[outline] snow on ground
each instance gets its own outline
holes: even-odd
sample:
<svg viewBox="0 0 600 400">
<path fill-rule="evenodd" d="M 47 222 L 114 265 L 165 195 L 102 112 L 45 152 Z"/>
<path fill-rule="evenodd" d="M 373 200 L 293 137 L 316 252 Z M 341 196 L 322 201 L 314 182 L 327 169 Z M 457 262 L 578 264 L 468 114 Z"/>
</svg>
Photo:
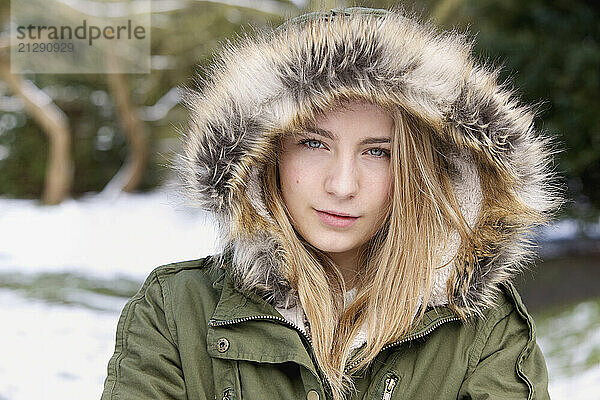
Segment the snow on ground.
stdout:
<svg viewBox="0 0 600 400">
<path fill-rule="evenodd" d="M 99 312 L 80 307 L 51 305 L 38 301 L 25 300 L 17 294 L 6 290 L 0 290 L 0 319 L 2 323 L 2 339 L 0 343 L 0 353 L 3 361 L 0 365 L 0 399 L 6 400 L 57 399 L 74 399 L 83 400 L 100 398 L 109 358 L 114 350 L 115 332 L 119 311 Z M 125 302 L 124 298 L 117 307 L 121 309 Z"/>
<path fill-rule="evenodd" d="M 90 195 L 78 200 L 68 200 L 57 206 L 40 206 L 36 201 L 0 199 L 0 271 L 40 272 L 57 271 L 72 271 L 105 277 L 124 275 L 141 280 L 158 265 L 182 260 L 199 258 L 212 252 L 216 247 L 212 216 L 184 205 L 181 200 L 165 191 L 158 191 L 150 194 L 121 194 L 118 198 L 110 200 L 98 195 Z"/>
<path fill-rule="evenodd" d="M 92 194 L 77 200 L 68 200 L 57 206 L 40 206 L 37 201 L 25 200 L 0 199 L 0 271 L 41 272 L 73 271 L 103 277 L 125 275 L 140 281 L 156 266 L 171 262 L 198 258 L 213 253 L 216 248 L 214 222 L 210 215 L 186 204 L 171 192 L 163 190 L 145 194 L 121 194 L 116 199 Z M 571 220 L 564 220 L 541 231 L 539 237 L 546 242 L 573 238 L 579 230 L 577 223 Z M 593 224 L 586 228 L 589 234 L 600 232 L 600 224 Z"/>
<path fill-rule="evenodd" d="M 105 279 L 125 277 L 141 282 L 157 266 L 176 261 L 199 258 L 214 252 L 216 244 L 212 217 L 187 205 L 164 190 L 149 194 L 124 194 L 109 200 L 99 195 L 89 195 L 77 200 L 69 200 L 57 206 L 40 206 L 37 201 L 0 199 L 0 273 L 9 274 L 69 273 Z M 65 303 L 75 301 L 78 306 L 27 299 L 22 292 L 1 288 L 0 293 L 0 311 L 1 331 L 0 353 L 4 362 L 0 363 L 0 400 L 60 399 L 67 398 L 82 400 L 99 398 L 106 373 L 107 363 L 114 349 L 115 332 L 119 313 L 127 299 L 71 288 L 63 293 Z"/>
<path fill-rule="evenodd" d="M 600 387 L 600 300 L 590 300 L 571 306 L 558 312 L 544 313 L 536 320 L 538 335 L 538 343 L 546 359 L 549 372 L 549 388 L 552 399 L 580 399 L 587 400 L 598 399 L 598 391 Z"/>
<path fill-rule="evenodd" d="M 216 245 L 212 218 L 203 212 L 188 206 L 165 190 L 147 194 L 123 194 L 113 200 L 96 194 L 76 200 L 69 200 L 58 206 L 40 206 L 36 201 L 0 199 L 0 277 L 22 274 L 29 276 L 67 272 L 74 275 L 117 282 L 124 277 L 140 282 L 158 265 L 182 260 L 199 258 L 215 251 Z M 0 353 L 4 362 L 0 364 L 0 400 L 14 400 L 74 398 L 79 400 L 99 399 L 108 361 L 113 352 L 116 325 L 120 311 L 127 299 L 103 294 L 74 286 L 60 291 L 62 298 L 51 302 L 37 299 L 24 289 L 16 289 L 5 282 L 4 286 L 0 285 L 0 315 L 2 338 L 0 342 Z M 587 303 L 569 312 L 546 318 L 540 327 L 540 344 L 548 361 L 551 396 L 554 400 L 567 399 L 592 400 L 600 387 L 600 365 L 586 366 L 590 355 L 600 353 L 600 310 Z M 572 237 L 577 230 L 573 222 L 566 221 L 552 227 L 541 236 L 549 240 L 561 240 Z M 574 365 L 578 370 L 574 373 L 570 367 Z"/>
</svg>

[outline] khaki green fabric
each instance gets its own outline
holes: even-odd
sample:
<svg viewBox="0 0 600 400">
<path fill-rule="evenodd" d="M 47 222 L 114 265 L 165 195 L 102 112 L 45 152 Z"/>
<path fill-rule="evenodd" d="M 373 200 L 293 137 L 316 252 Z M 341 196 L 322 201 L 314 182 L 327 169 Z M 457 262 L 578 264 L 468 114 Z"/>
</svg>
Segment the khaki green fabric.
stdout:
<svg viewBox="0 0 600 400">
<path fill-rule="evenodd" d="M 253 294 L 242 294 L 233 285 L 227 268 L 220 269 L 212 256 L 203 259 L 162 266 L 152 272 L 140 290 L 125 306 L 117 327 L 115 352 L 110 360 L 102 399 L 242 399 L 251 400 L 274 399 L 330 399 L 326 385 L 313 361 L 310 343 L 301 333 L 290 326 L 272 306 Z M 535 327 L 513 286 L 507 283 L 497 307 L 487 310 L 484 319 L 475 319 L 464 325 L 445 307 L 432 308 L 407 339 L 382 351 L 374 362 L 355 379 L 356 390 L 351 399 L 547 399 L 547 372 L 543 356 L 535 341 Z"/>
</svg>

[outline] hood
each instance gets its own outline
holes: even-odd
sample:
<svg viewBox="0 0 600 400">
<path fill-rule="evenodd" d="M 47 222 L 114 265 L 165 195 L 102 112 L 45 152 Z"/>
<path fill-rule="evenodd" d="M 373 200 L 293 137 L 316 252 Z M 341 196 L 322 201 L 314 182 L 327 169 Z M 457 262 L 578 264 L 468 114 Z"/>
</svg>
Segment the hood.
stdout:
<svg viewBox="0 0 600 400">
<path fill-rule="evenodd" d="M 184 100 L 191 113 L 184 141 L 184 152 L 178 165 L 187 195 L 196 204 L 214 214 L 219 225 L 220 242 L 225 252 L 231 254 L 232 274 L 240 289 L 254 292 L 276 305 L 294 304 L 295 294 L 282 272 L 281 241 L 274 229 L 264 199 L 260 178 L 267 160 L 275 154 L 275 134 L 317 105 L 327 104 L 336 99 L 351 97 L 401 109 L 429 125 L 449 146 L 446 157 L 455 170 L 452 176 L 455 193 L 462 213 L 478 238 L 476 247 L 467 249 L 477 255 L 476 262 L 461 271 L 451 262 L 462 244 L 455 231 L 441 251 L 445 267 L 437 269 L 430 306 L 454 303 L 466 316 L 480 311 L 493 304 L 501 283 L 511 279 L 531 257 L 530 232 L 534 225 L 524 214 L 546 217 L 559 205 L 550 170 L 550 150 L 548 137 L 534 128 L 532 108 L 519 103 L 509 88 L 497 82 L 498 70 L 477 64 L 471 54 L 471 44 L 464 35 L 453 32 L 439 33 L 432 25 L 423 25 L 396 12 L 352 8 L 304 15 L 291 20 L 273 31 L 259 31 L 226 45 L 207 73 L 208 79 L 198 78 L 200 90 L 187 89 Z M 484 177 L 507 177 L 492 195 Z M 507 195 L 498 200 L 497 192 Z"/>
</svg>

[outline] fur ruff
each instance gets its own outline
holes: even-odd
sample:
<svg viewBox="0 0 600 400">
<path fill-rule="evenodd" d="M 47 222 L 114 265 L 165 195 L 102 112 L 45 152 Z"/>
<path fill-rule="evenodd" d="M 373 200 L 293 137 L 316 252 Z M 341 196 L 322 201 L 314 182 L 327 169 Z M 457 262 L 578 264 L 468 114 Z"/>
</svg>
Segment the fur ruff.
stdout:
<svg viewBox="0 0 600 400">
<path fill-rule="evenodd" d="M 453 262 L 437 270 L 430 305 L 452 304 L 464 316 L 478 314 L 493 304 L 500 284 L 517 274 L 532 254 L 528 238 L 533 225 L 515 211 L 525 209 L 547 218 L 560 204 L 549 165 L 551 152 L 548 137 L 534 129 L 532 108 L 518 103 L 512 91 L 497 82 L 498 70 L 477 64 L 471 56 L 471 44 L 464 35 L 454 32 L 439 33 L 432 25 L 424 25 L 395 12 L 368 13 L 357 9 L 312 14 L 292 20 L 272 32 L 258 32 L 226 46 L 208 74 L 211 80 L 200 82 L 201 91 L 188 89 L 184 101 L 192 113 L 184 142 L 185 149 L 178 165 L 188 197 L 217 217 L 223 250 L 231 250 L 234 276 L 241 289 L 255 292 L 280 307 L 293 307 L 296 297 L 283 273 L 280 239 L 271 227 L 273 221 L 265 205 L 260 180 L 266 160 L 274 155 L 274 140 L 276 134 L 316 109 L 323 109 L 340 99 L 362 99 L 387 107 L 404 110 L 430 126 L 449 147 L 447 158 L 455 170 L 453 183 L 460 209 L 477 237 L 476 244 L 462 244 L 457 232 L 452 233 L 445 248 L 440 250 L 445 264 L 459 254 L 475 254 L 474 261 L 459 271 Z M 487 189 L 502 176 L 501 193 L 508 193 L 505 204 Z"/>
</svg>

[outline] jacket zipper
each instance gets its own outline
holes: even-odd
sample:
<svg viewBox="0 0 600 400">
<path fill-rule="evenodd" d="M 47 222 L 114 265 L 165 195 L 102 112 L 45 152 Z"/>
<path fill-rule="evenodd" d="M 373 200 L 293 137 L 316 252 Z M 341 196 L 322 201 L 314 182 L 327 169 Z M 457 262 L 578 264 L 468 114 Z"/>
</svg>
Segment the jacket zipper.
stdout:
<svg viewBox="0 0 600 400">
<path fill-rule="evenodd" d="M 313 344 L 311 338 L 295 324 L 283 318 L 269 315 L 258 315 L 222 321 L 210 320 L 208 325 L 215 327 L 229 325 L 254 320 L 273 320 L 290 327 L 300 333 L 303 338 L 305 338 L 312 348 Z M 457 317 L 446 317 L 437 322 L 425 331 L 419 333 L 386 345 L 380 350 L 382 351 L 409 341 L 423 337 L 427 335 L 442 324 L 460 319 Z M 384 392 L 384 396 L 382 400 L 388 400 L 396 384 L 397 378 L 393 378 L 388 384 L 389 377 L 386 381 L 386 388 Z M 315 361 L 315 367 L 331 391 L 331 386 L 328 379 L 322 372 Z M 354 361 L 345 368 L 346 372 L 362 361 L 362 359 Z"/>
<path fill-rule="evenodd" d="M 397 382 L 397 378 L 395 376 L 391 376 L 386 379 L 384 389 L 382 400 L 390 400 L 391 398 L 392 393 Z"/>
<path fill-rule="evenodd" d="M 209 321 L 208 325 L 214 327 L 229 325 L 240 323 L 253 320 L 271 320 L 276 321 L 282 324 L 290 327 L 297 331 L 310 345 L 312 350 L 313 345 L 312 340 L 306 333 L 295 324 L 283 318 L 275 316 L 269 315 L 258 315 L 256 316 L 252 316 L 223 321 L 211 320 Z M 320 369 L 313 355 L 311 355 L 314 364 L 322 380 L 324 380 L 328 387 L 330 393 L 331 391 L 331 385 L 328 379 Z"/>
<path fill-rule="evenodd" d="M 380 351 L 383 351 L 409 341 L 424 337 L 441 325 L 448 322 L 453 321 L 459 320 L 459 317 L 445 317 L 437 322 L 426 330 L 419 333 L 394 342 L 384 346 Z M 345 371 L 346 372 L 353 368 L 361 362 L 365 358 L 360 358 L 362 359 L 357 360 L 346 366 Z"/>
<path fill-rule="evenodd" d="M 277 321 L 294 329 L 300 333 L 310 344 L 312 347 L 312 341 L 310 337 L 302 330 L 295 324 L 283 318 L 275 316 L 267 315 L 260 315 L 258 316 L 254 316 L 246 317 L 223 321 L 211 320 L 209 321 L 208 325 L 214 327 L 235 324 L 252 320 L 273 320 Z"/>
</svg>

